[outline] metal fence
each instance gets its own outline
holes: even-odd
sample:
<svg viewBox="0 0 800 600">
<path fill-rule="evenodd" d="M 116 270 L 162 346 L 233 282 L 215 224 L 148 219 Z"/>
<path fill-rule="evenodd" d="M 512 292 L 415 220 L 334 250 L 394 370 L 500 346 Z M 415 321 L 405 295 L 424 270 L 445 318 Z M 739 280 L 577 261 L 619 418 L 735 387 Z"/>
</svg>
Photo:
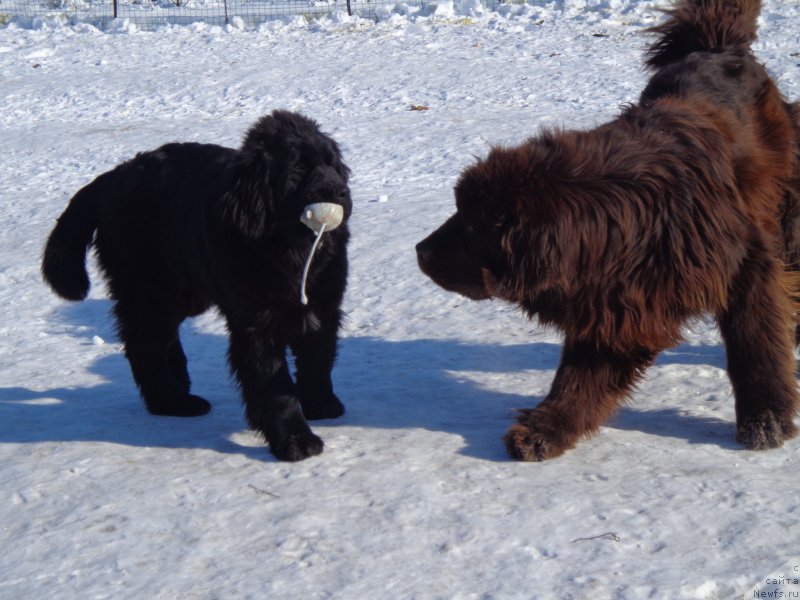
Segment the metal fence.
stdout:
<svg viewBox="0 0 800 600">
<path fill-rule="evenodd" d="M 435 4 L 437 0 L 0 0 L 0 24 L 16 17 L 66 20 L 72 22 L 87 22 L 102 26 L 113 19 L 127 19 L 146 30 L 169 24 L 185 24 L 200 21 L 216 24 L 226 24 L 231 23 L 252 26 L 270 19 L 297 15 L 311 17 L 335 13 L 371 18 L 396 10 L 408 10 L 404 7 L 424 7 Z M 484 0 L 484 5 L 493 6 L 501 3 L 505 0 Z M 545 0 L 526 0 L 531 4 L 541 4 Z M 511 0 L 518 3 L 525 0 Z"/>
</svg>

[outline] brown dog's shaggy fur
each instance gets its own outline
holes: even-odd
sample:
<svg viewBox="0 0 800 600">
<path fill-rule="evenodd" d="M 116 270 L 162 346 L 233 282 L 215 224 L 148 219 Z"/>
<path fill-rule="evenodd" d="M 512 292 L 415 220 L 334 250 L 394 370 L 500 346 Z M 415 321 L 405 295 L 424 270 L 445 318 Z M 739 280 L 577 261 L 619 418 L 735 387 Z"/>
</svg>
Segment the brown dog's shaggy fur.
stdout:
<svg viewBox="0 0 800 600">
<path fill-rule="evenodd" d="M 659 36 L 649 50 L 647 65 L 655 71 L 638 104 L 626 108 L 618 118 L 591 131 L 546 130 L 517 148 L 493 148 L 488 157 L 465 170 L 456 186 L 457 213 L 417 246 L 420 268 L 443 288 L 477 299 L 497 297 L 520 305 L 527 314 L 562 330 L 565 336 L 563 354 L 551 390 L 539 407 L 524 410 L 504 438 L 510 455 L 523 460 L 542 460 L 557 456 L 594 431 L 618 408 L 659 352 L 680 342 L 682 324 L 705 313 L 716 316 L 726 346 L 729 372 L 736 401 L 737 440 L 752 450 L 776 447 L 798 433 L 793 421 L 799 405 L 793 351 L 796 275 L 786 264 L 800 257 L 800 169 L 798 158 L 800 108 L 787 104 L 749 48 L 755 36 L 760 0 L 681 0 L 654 31 Z"/>
</svg>

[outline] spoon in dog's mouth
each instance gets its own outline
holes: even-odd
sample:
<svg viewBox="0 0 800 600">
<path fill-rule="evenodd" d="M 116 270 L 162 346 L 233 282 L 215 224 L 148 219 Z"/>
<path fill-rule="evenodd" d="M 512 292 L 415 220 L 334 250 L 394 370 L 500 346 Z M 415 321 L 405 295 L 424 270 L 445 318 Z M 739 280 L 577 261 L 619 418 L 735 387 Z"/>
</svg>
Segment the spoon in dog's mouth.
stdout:
<svg viewBox="0 0 800 600">
<path fill-rule="evenodd" d="M 301 216 L 300 221 L 312 230 L 316 236 L 305 263 L 302 276 L 300 301 L 304 305 L 308 305 L 308 298 L 306 294 L 306 286 L 308 274 L 313 257 L 321 239 L 322 235 L 325 231 L 330 231 L 338 227 L 342 222 L 344 215 L 344 208 L 339 204 L 324 202 L 310 204 L 305 207 Z"/>
</svg>

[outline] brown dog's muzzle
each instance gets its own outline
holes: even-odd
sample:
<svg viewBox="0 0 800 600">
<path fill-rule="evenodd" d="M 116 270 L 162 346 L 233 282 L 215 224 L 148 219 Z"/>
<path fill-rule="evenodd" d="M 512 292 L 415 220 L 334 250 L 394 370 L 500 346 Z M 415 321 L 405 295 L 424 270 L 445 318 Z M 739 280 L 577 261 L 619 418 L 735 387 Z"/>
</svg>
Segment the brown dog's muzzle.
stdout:
<svg viewBox="0 0 800 600">
<path fill-rule="evenodd" d="M 438 285 L 446 290 L 458 293 L 474 300 L 483 300 L 491 297 L 484 284 L 483 270 L 478 260 L 466 245 L 464 237 L 456 220 L 452 217 L 440 227 L 416 245 L 417 258 L 420 269 Z"/>
</svg>

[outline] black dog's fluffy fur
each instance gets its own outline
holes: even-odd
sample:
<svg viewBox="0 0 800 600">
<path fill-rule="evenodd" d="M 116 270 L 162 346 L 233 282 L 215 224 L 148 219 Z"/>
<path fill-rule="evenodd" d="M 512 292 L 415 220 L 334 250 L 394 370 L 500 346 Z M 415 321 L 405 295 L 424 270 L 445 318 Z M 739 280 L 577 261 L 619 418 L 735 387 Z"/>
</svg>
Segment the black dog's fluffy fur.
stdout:
<svg viewBox="0 0 800 600">
<path fill-rule="evenodd" d="M 316 123 L 296 113 L 277 111 L 260 119 L 247 134 L 240 151 L 210 144 L 174 143 L 139 155 L 97 178 L 74 196 L 47 241 L 42 267 L 43 276 L 56 293 L 69 300 L 83 300 L 90 286 L 85 266 L 86 249 L 92 244 L 110 286 L 118 328 L 135 380 L 151 414 L 181 416 L 204 415 L 211 407 L 207 401 L 190 393 L 190 381 L 178 331 L 181 321 L 217 305 L 230 330 L 229 363 L 241 386 L 249 426 L 263 434 L 277 459 L 298 460 L 321 453 L 323 444 L 306 423 L 306 419 L 339 417 L 345 410 L 333 390 L 330 375 L 334 361 L 347 273 L 346 245 L 349 235 L 346 220 L 352 208 L 348 185 L 349 171 L 334 140 L 320 132 Z M 315 236 L 299 219 L 305 206 L 317 202 L 334 202 L 344 207 L 345 221 L 335 230 L 325 233 L 309 272 L 307 306 L 300 303 L 301 273 Z M 285 358 L 288 345 L 296 356 L 296 383 L 292 381 Z"/>
</svg>

